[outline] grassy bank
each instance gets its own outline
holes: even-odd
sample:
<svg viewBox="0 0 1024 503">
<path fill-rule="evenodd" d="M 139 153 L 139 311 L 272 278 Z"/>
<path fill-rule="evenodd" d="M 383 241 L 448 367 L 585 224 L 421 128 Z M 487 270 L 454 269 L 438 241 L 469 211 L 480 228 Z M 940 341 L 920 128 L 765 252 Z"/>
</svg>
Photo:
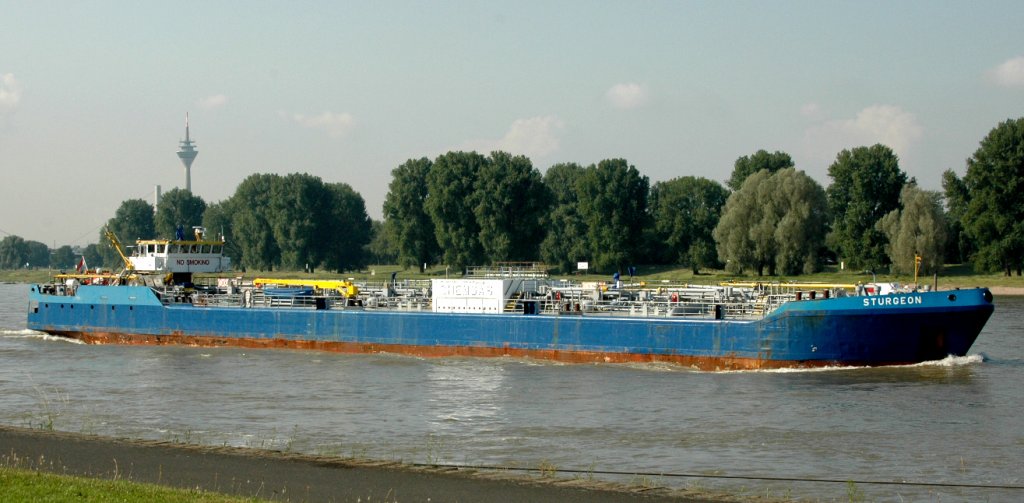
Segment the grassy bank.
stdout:
<svg viewBox="0 0 1024 503">
<path fill-rule="evenodd" d="M 695 276 L 689 268 L 675 266 L 640 266 L 634 280 L 655 283 L 662 281 L 684 282 L 699 284 L 713 284 L 730 280 L 770 282 L 813 282 L 850 284 L 872 282 L 872 274 L 861 271 L 840 271 L 835 265 L 819 273 L 795 276 L 767 276 L 759 277 L 755 274 L 733 274 L 720 270 L 705 270 Z M 250 279 L 257 277 L 343 279 L 388 281 L 394 272 L 398 279 L 423 279 L 445 277 L 460 277 L 460 271 L 448 270 L 443 266 L 430 267 L 422 274 L 417 268 L 403 269 L 396 265 L 372 265 L 361 271 L 344 273 L 316 272 L 311 274 L 299 271 L 250 271 L 236 274 Z M 1018 276 L 1007 277 L 999 273 L 992 274 L 975 273 L 969 265 L 947 265 L 938 276 L 939 288 L 963 288 L 980 286 L 1024 288 L 1024 277 Z M 48 281 L 57 271 L 20 269 L 16 270 L 0 270 L 0 282 L 19 283 L 36 283 Z M 610 281 L 611 274 L 553 274 L 552 277 L 591 281 Z M 882 272 L 873 276 L 880 282 L 914 283 L 913 275 L 896 275 Z M 918 278 L 918 284 L 933 284 L 933 276 Z"/>
<path fill-rule="evenodd" d="M 1 500 L 6 501 L 72 501 L 107 502 L 138 502 L 142 503 L 161 502 L 182 502 L 234 503 L 264 501 L 248 498 L 241 498 L 193 489 L 179 489 L 122 480 L 108 480 L 53 474 L 41 471 L 0 467 L 0 485 L 3 489 Z"/>
</svg>

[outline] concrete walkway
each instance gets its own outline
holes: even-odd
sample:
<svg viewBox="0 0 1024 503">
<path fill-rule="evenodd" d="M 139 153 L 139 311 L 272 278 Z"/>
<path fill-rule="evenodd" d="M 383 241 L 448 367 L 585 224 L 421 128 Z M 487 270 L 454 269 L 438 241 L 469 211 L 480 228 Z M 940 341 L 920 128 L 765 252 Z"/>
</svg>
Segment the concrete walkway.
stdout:
<svg viewBox="0 0 1024 503">
<path fill-rule="evenodd" d="M 415 468 L 395 463 L 355 461 L 348 459 L 297 455 L 251 449 L 212 447 L 110 438 L 0 426 L 0 464 L 67 474 L 145 482 L 184 488 L 199 488 L 210 491 L 282 501 L 365 502 L 402 502 L 419 501 L 442 502 L 682 502 L 725 501 L 708 495 L 663 489 L 644 490 L 591 481 L 543 479 L 517 474 Z"/>
</svg>

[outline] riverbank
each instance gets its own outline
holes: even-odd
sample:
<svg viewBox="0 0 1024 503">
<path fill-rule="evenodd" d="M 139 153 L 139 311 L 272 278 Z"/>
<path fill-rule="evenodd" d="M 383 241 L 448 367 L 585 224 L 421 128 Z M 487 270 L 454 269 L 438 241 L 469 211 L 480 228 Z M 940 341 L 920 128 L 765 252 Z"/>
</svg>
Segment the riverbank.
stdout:
<svg viewBox="0 0 1024 503">
<path fill-rule="evenodd" d="M 719 270 L 705 270 L 696 275 L 688 268 L 676 266 L 640 266 L 637 275 L 632 278 L 623 277 L 623 281 L 642 282 L 650 284 L 666 281 L 695 284 L 717 284 L 727 281 L 740 281 L 770 283 L 823 283 L 852 285 L 858 283 L 881 282 L 914 283 L 913 276 L 840 270 L 835 266 L 829 266 L 822 272 L 796 276 L 759 276 L 748 274 L 734 274 Z M 307 273 L 299 271 L 253 271 L 225 274 L 221 276 L 253 278 L 268 277 L 291 279 L 352 279 L 362 281 L 390 281 L 393 273 L 397 280 L 457 277 L 458 273 L 447 269 L 443 266 L 434 266 L 421 273 L 418 269 L 403 269 L 396 265 L 374 265 L 357 272 L 335 273 L 323 271 L 314 273 Z M 938 277 L 921 277 L 916 280 L 918 284 L 931 286 L 937 283 L 938 289 L 945 290 L 960 288 L 989 287 L 995 295 L 1024 296 L 1024 276 L 1006 276 L 1002 274 L 975 273 L 968 265 L 945 265 Z M 16 270 L 0 270 L 0 283 L 43 283 L 49 281 L 58 271 L 42 269 L 20 269 Z M 582 281 L 610 281 L 610 274 L 553 274 L 552 278 L 564 278 Z"/>
<path fill-rule="evenodd" d="M 489 502 L 520 501 L 543 502 L 693 502 L 768 501 L 762 498 L 739 498 L 688 490 L 629 486 L 592 480 L 588 477 L 569 479 L 524 475 L 518 472 L 468 470 L 344 458 L 303 455 L 275 451 L 111 438 L 88 435 L 0 426 L 0 465 L 106 479 L 119 479 L 278 501 L 466 501 Z"/>
<path fill-rule="evenodd" d="M 997 286 L 989 288 L 995 297 L 1003 296 L 1024 296 L 1024 287 L 1008 287 Z"/>
</svg>

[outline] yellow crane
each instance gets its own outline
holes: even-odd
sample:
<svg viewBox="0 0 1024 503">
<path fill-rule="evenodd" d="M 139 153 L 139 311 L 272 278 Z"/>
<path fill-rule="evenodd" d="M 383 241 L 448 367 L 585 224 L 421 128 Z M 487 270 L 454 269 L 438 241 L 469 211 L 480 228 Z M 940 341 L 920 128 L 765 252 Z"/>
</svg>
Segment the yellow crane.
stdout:
<svg viewBox="0 0 1024 503">
<path fill-rule="evenodd" d="M 320 290 L 333 290 L 348 297 L 355 297 L 358 293 L 358 287 L 351 282 L 343 280 L 326 280 L 304 279 L 285 279 L 257 278 L 253 280 L 253 284 L 258 287 L 263 287 L 267 285 L 288 286 L 308 286 Z"/>
<path fill-rule="evenodd" d="M 114 232 L 105 227 L 104 232 L 105 237 L 109 240 L 112 246 L 124 263 L 126 271 L 134 270 L 134 266 L 123 250 L 123 248 L 119 240 Z"/>
</svg>

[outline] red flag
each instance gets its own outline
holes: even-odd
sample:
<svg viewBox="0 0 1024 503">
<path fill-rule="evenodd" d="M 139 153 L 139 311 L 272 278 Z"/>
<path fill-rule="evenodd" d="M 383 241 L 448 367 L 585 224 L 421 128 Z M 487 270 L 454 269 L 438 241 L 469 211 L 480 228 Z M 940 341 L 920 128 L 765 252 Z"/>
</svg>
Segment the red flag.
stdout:
<svg viewBox="0 0 1024 503">
<path fill-rule="evenodd" d="M 76 267 L 77 272 L 83 272 L 88 270 L 84 255 L 83 255 Z"/>
</svg>

